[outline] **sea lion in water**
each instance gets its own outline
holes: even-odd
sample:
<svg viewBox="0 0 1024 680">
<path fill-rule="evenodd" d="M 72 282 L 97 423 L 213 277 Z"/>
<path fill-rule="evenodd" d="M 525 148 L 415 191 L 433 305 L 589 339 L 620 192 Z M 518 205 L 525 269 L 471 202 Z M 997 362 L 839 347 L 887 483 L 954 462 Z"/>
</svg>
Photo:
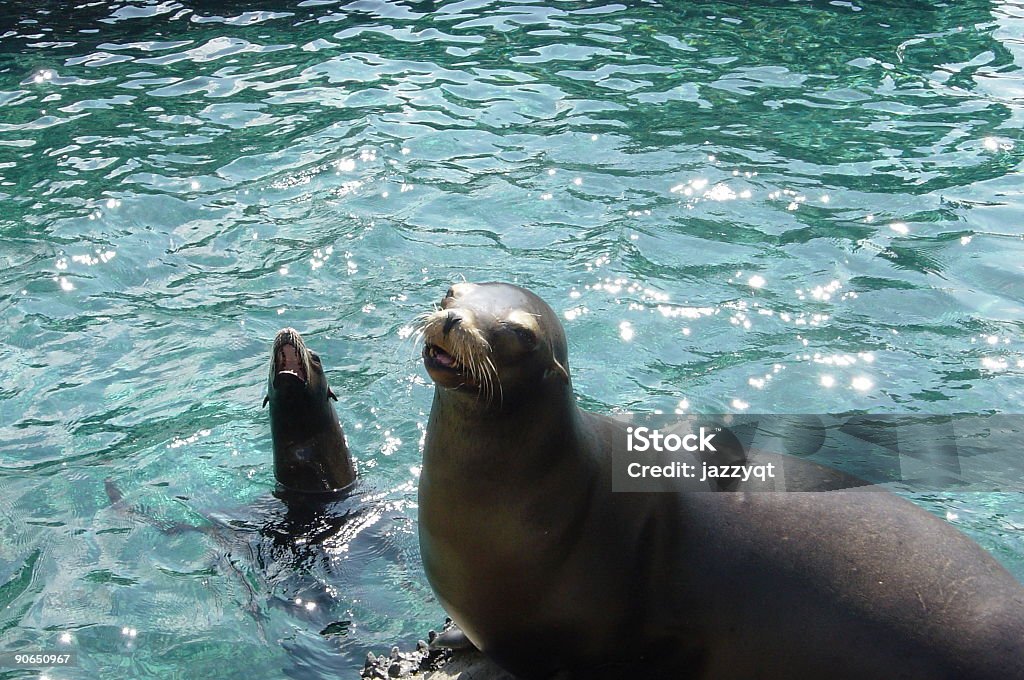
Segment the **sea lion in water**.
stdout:
<svg viewBox="0 0 1024 680">
<path fill-rule="evenodd" d="M 269 404 L 274 453 L 274 467 L 276 480 L 285 490 L 306 493 L 329 493 L 343 491 L 355 481 L 356 474 L 341 426 L 331 400 L 337 400 L 327 381 L 319 355 L 307 348 L 299 332 L 289 327 L 277 332 L 273 345 L 266 397 L 262 405 Z"/>
<path fill-rule="evenodd" d="M 531 292 L 512 285 L 459 283 L 447 292 L 438 310 L 425 316 L 423 362 L 436 387 L 426 435 L 419 489 L 419 535 L 424 568 L 434 593 L 471 642 L 508 670 L 524 678 L 703 678 L 719 680 L 821 678 L 1024 679 L 1024 588 L 983 549 L 947 523 L 895 495 L 881 491 L 612 493 L 612 444 L 623 441 L 621 422 L 578 409 L 573 396 L 564 331 L 550 307 Z"/>
</svg>

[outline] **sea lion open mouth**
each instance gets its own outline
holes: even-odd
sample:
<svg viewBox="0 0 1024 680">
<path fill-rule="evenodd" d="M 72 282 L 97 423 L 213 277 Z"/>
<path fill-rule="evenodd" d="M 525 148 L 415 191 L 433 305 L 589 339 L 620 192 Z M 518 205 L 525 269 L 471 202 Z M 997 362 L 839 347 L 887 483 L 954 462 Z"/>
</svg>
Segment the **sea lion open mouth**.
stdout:
<svg viewBox="0 0 1024 680">
<path fill-rule="evenodd" d="M 456 354 L 450 352 L 441 345 L 427 342 L 424 346 L 423 355 L 424 366 L 434 380 L 453 388 L 462 389 L 479 390 L 482 385 L 471 368 L 468 369 Z"/>
<path fill-rule="evenodd" d="M 309 359 L 308 352 L 299 334 L 291 329 L 284 329 L 278 333 L 275 339 L 273 351 L 273 368 L 275 385 L 280 378 L 285 376 L 299 380 L 304 384 L 308 384 L 309 378 Z"/>
<path fill-rule="evenodd" d="M 491 348 L 484 334 L 476 325 L 472 311 L 467 309 L 442 309 L 422 316 L 421 334 L 424 342 L 422 356 L 425 368 L 433 380 L 447 388 L 482 392 L 487 399 L 493 397 L 498 387 L 496 372 L 490 356 Z"/>
<path fill-rule="evenodd" d="M 428 343 L 424 346 L 423 357 L 429 368 L 452 371 L 461 373 L 463 368 L 456 358 L 441 346 Z"/>
</svg>

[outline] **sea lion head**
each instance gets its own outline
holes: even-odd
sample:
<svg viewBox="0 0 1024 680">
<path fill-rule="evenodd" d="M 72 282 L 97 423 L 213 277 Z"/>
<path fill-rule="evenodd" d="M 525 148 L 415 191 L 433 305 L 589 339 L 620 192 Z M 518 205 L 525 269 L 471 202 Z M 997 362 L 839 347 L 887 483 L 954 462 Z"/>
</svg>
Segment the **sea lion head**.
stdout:
<svg viewBox="0 0 1024 680">
<path fill-rule="evenodd" d="M 438 387 L 455 394 L 468 396 L 489 406 L 506 406 L 516 403 L 522 396 L 552 382 L 569 389 L 570 383 L 565 335 L 557 316 L 543 300 L 528 290 L 511 284 L 491 282 L 487 283 L 458 283 L 449 288 L 437 310 L 424 316 L 421 331 L 424 343 L 422 355 L 427 372 Z"/>
<path fill-rule="evenodd" d="M 267 394 L 263 404 L 271 403 L 273 408 L 279 402 L 286 402 L 290 405 L 301 408 L 310 404 L 323 404 L 328 398 L 337 400 L 327 381 L 319 355 L 308 348 L 299 333 L 291 328 L 284 328 L 277 333 L 273 345 L 269 370 Z"/>
</svg>

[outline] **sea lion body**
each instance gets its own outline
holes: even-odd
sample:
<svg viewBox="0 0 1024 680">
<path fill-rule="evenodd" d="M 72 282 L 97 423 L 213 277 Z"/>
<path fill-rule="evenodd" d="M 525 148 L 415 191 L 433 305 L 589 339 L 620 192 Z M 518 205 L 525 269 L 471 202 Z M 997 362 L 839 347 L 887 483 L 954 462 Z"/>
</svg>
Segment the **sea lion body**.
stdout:
<svg viewBox="0 0 1024 680">
<path fill-rule="evenodd" d="M 554 312 L 532 293 L 508 284 L 458 284 L 424 325 L 424 364 L 437 385 L 427 430 L 419 493 L 421 551 L 428 580 L 446 610 L 474 644 L 520 678 L 615 678 L 631 677 L 733 679 L 848 678 L 967 679 L 1024 678 L 1024 588 L 983 549 L 943 521 L 892 494 L 876 491 L 612 493 L 611 460 L 623 423 L 577 409 L 572 392 L 564 336 Z M 533 318 L 532 341 L 510 352 L 509 316 L 519 322 Z"/>
<path fill-rule="evenodd" d="M 276 480 L 286 491 L 323 494 L 343 491 L 355 481 L 356 475 L 344 434 L 331 400 L 338 399 L 331 390 L 318 355 L 307 348 L 298 331 L 287 327 L 278 333 L 273 344 L 265 405 L 269 404 L 274 454 L 274 467 Z"/>
</svg>

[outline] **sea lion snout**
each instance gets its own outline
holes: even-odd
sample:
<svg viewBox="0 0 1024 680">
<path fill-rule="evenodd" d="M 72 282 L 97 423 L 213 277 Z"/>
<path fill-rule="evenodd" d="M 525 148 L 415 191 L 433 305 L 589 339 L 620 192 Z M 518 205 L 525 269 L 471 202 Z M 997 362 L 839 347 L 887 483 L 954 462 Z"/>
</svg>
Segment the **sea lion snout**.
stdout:
<svg viewBox="0 0 1024 680">
<path fill-rule="evenodd" d="M 300 380 L 304 385 L 309 382 L 311 369 L 310 360 L 310 355 L 300 334 L 292 328 L 285 328 L 278 332 L 274 340 L 270 372 L 275 385 L 280 377 L 285 376 Z"/>
<path fill-rule="evenodd" d="M 462 319 L 455 311 L 448 311 L 447 316 L 442 329 L 442 334 L 447 337 L 452 329 L 462 321 Z"/>
<path fill-rule="evenodd" d="M 424 316 L 421 331 L 424 344 L 422 354 L 425 368 L 432 379 L 441 386 L 453 389 L 467 389 L 474 392 L 482 390 L 488 398 L 492 397 L 497 383 L 496 371 L 491 356 L 492 348 L 485 331 L 486 319 L 482 320 L 473 308 L 459 304 L 452 293 L 459 294 L 457 289 L 466 284 L 458 284 L 451 288 L 442 302 L 442 308 Z"/>
</svg>

